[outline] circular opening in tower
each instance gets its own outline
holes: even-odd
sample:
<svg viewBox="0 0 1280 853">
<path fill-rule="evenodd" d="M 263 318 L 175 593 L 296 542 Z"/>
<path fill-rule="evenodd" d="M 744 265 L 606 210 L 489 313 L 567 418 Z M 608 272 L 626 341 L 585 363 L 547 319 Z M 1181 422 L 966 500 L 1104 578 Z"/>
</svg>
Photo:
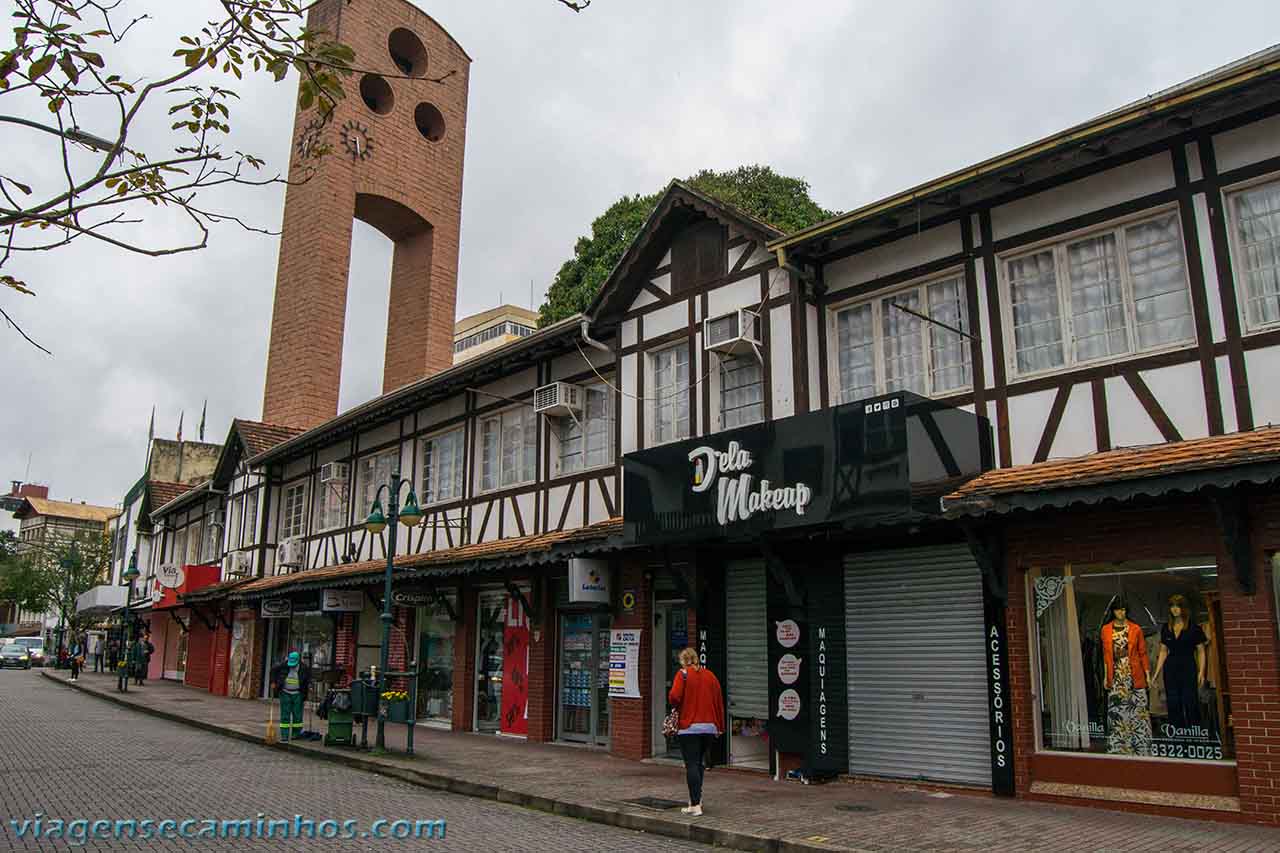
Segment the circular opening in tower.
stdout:
<svg viewBox="0 0 1280 853">
<path fill-rule="evenodd" d="M 432 142 L 439 141 L 445 134 L 445 120 L 439 109 L 427 102 L 423 102 L 416 107 L 414 115 L 416 125 L 422 136 Z"/>
<path fill-rule="evenodd" d="M 365 74 L 360 81 L 359 90 L 362 99 L 367 107 L 374 112 L 380 114 L 386 114 L 390 112 L 394 103 L 394 97 L 391 87 L 383 77 L 375 74 Z"/>
<path fill-rule="evenodd" d="M 392 61 L 401 73 L 408 76 L 420 77 L 426 73 L 428 60 L 426 48 L 420 38 L 410 30 L 403 28 L 396 28 L 390 34 L 388 40 L 388 48 Z"/>
</svg>

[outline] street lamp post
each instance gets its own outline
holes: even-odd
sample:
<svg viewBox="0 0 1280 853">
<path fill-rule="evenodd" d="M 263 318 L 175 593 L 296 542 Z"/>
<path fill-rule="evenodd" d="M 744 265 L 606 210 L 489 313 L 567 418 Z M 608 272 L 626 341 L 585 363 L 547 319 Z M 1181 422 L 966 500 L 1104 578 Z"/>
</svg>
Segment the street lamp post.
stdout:
<svg viewBox="0 0 1280 853">
<path fill-rule="evenodd" d="M 118 679 L 117 688 L 119 692 L 127 692 L 129 676 L 129 650 L 131 646 L 130 637 L 132 624 L 132 595 L 134 582 L 139 575 L 137 564 L 137 552 L 136 547 L 131 555 L 129 564 L 122 576 L 127 583 L 126 606 L 122 622 L 123 634 L 120 651 L 120 656 L 116 662 Z M 123 678 L 121 678 L 121 665 L 122 661 L 124 665 L 123 672 Z"/>
<path fill-rule="evenodd" d="M 387 483 L 379 487 L 365 525 L 370 534 L 379 535 L 390 524 L 386 554 L 386 563 L 384 575 L 384 590 L 380 663 L 377 679 L 377 689 L 379 705 L 376 734 L 376 748 L 385 749 L 385 715 L 381 697 L 385 691 L 386 673 L 389 667 L 389 649 L 392 614 L 392 576 L 397 537 L 397 521 L 410 528 L 420 523 L 423 516 L 414 493 L 411 480 L 400 478 L 399 471 L 392 471 Z M 406 483 L 410 486 L 403 509 L 399 505 L 399 492 Z M 387 511 L 384 517 L 380 502 L 384 489 L 387 493 Z"/>
<path fill-rule="evenodd" d="M 59 604 L 59 621 L 56 633 L 57 637 L 55 652 L 55 666 L 61 668 L 63 659 L 64 641 L 68 624 L 71 620 L 67 619 L 67 607 L 70 594 L 70 576 L 75 564 L 75 560 L 78 555 L 75 542 L 71 542 L 68 551 L 59 561 L 59 565 L 62 570 L 62 593 Z"/>
</svg>

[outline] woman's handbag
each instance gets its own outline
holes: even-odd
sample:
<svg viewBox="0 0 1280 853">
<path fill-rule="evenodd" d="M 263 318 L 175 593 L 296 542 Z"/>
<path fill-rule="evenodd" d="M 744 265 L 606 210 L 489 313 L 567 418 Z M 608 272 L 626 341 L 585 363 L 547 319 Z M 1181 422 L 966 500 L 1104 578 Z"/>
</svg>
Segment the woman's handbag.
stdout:
<svg viewBox="0 0 1280 853">
<path fill-rule="evenodd" d="M 679 709 L 677 707 L 672 709 L 663 721 L 662 732 L 665 737 L 672 737 L 678 735 L 679 725 Z M 686 679 L 685 683 L 687 687 L 687 674 L 682 670 L 679 675 Z"/>
</svg>

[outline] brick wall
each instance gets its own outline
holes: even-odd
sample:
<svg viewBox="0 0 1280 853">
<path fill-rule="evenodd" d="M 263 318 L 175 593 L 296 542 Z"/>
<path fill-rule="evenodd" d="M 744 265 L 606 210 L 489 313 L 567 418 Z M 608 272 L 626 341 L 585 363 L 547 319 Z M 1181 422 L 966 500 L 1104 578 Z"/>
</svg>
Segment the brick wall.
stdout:
<svg viewBox="0 0 1280 853">
<path fill-rule="evenodd" d="M 1253 502 L 1252 514 L 1257 592 L 1248 596 L 1241 591 L 1232 562 L 1226 555 L 1214 512 L 1205 500 L 1192 498 L 1155 504 L 1047 514 L 1007 526 L 1007 554 L 1010 577 L 1008 611 L 1010 687 L 1014 700 L 1015 783 L 1019 797 L 1029 797 L 1035 748 L 1030 641 L 1034 612 L 1028 613 L 1026 571 L 1034 567 L 1060 567 L 1065 564 L 1172 558 L 1213 554 L 1219 566 L 1218 592 L 1223 618 L 1221 629 L 1235 734 L 1241 817 L 1258 822 L 1280 823 L 1280 660 L 1267 551 L 1280 547 L 1280 497 Z M 1132 809 L 1187 815 L 1187 810 L 1136 806 Z M 1105 768 L 1100 765 L 1094 784 L 1106 786 Z M 1172 764 L 1168 767 L 1194 773 L 1194 763 Z M 1081 804 L 1097 806 L 1100 801 L 1082 799 Z M 1198 812 L 1199 816 L 1218 817 L 1220 813 Z"/>
<path fill-rule="evenodd" d="M 610 751 L 615 756 L 636 760 L 648 757 L 652 754 L 652 687 L 653 609 L 651 585 L 645 580 L 646 564 L 637 559 L 631 560 L 623 559 L 613 578 L 619 589 L 635 589 L 637 600 L 633 614 L 623 614 L 620 607 L 615 612 L 613 628 L 641 628 L 641 640 L 639 656 L 639 684 L 641 699 L 611 699 L 611 732 Z"/>
<path fill-rule="evenodd" d="M 411 608 L 396 606 L 392 609 L 393 617 L 388 654 L 389 671 L 405 671 L 410 657 L 409 644 L 413 642 L 414 634 L 413 626 L 415 611 Z M 408 679 L 402 678 L 389 679 L 388 689 L 409 690 Z"/>
<path fill-rule="evenodd" d="M 528 739 L 532 741 L 549 741 L 555 738 L 554 726 L 558 692 L 556 688 L 557 613 L 552 596 L 554 588 L 547 577 L 538 577 L 532 582 L 541 586 L 541 596 L 537 598 L 542 602 L 539 619 L 531 625 L 529 665 L 529 700 Z"/>
<path fill-rule="evenodd" d="M 470 57 L 427 15 L 405 0 L 322 0 L 311 12 L 308 25 L 329 31 L 354 49 L 360 66 L 381 73 L 393 96 L 389 111 L 379 114 L 368 107 L 361 96 L 359 74 L 346 81 L 348 96 L 338 103 L 331 120 L 315 129 L 316 111 L 295 115 L 289 185 L 286 194 L 264 397 L 264 420 L 305 429 L 337 415 L 353 216 L 374 226 L 396 242 L 390 286 L 390 307 L 384 371 L 384 392 L 451 365 Z M 424 79 L 403 79 L 388 50 L 388 34 L 402 26 L 422 40 L 429 58 L 425 77 L 451 76 L 439 83 Z M 414 118 L 420 104 L 434 105 L 444 119 L 444 135 L 435 141 L 423 137 Z M 356 123 L 368 134 L 367 157 L 355 157 L 342 141 Z M 331 152 L 320 159 L 304 156 L 298 141 L 309 133 Z"/>
<path fill-rule="evenodd" d="M 346 688 L 355 677 L 356 649 L 355 614 L 345 613 L 339 616 L 337 620 L 336 647 L 334 662 L 342 671 L 340 678 L 336 686 L 340 688 Z"/>
<path fill-rule="evenodd" d="M 452 722 L 452 729 L 456 731 L 471 731 L 475 696 L 475 660 L 477 593 L 473 586 L 465 585 L 460 589 L 459 604 L 461 608 L 455 642 L 453 684 L 454 696 Z"/>
</svg>

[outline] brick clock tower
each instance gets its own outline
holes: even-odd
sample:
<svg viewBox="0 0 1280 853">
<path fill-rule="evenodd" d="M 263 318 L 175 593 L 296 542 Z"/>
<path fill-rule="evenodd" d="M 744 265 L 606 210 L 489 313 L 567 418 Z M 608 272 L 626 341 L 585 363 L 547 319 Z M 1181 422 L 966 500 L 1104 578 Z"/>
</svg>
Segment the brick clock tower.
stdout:
<svg viewBox="0 0 1280 853">
<path fill-rule="evenodd" d="M 448 367 L 452 362 L 466 116 L 470 58 L 441 26 L 406 0 L 321 0 L 310 12 L 308 26 L 327 31 L 355 50 L 355 66 L 369 72 L 347 78 L 347 96 L 325 123 L 314 110 L 296 115 L 289 176 L 298 183 L 287 188 L 267 366 L 263 420 L 304 429 L 337 415 L 353 218 L 374 226 L 394 242 L 383 386 L 385 392 Z M 325 157 L 313 156 L 319 146 L 329 147 Z"/>
</svg>

